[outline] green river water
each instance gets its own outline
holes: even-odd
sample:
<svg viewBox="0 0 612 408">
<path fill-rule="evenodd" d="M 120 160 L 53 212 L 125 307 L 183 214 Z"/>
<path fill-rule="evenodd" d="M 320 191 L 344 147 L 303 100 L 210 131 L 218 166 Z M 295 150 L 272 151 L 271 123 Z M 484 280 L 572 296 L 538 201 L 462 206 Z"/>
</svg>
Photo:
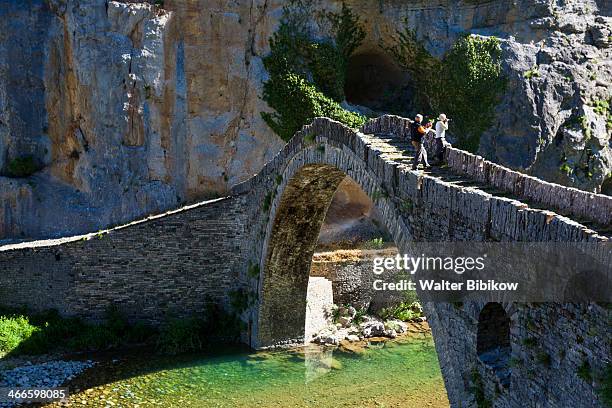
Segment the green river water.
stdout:
<svg viewBox="0 0 612 408">
<path fill-rule="evenodd" d="M 374 343 L 359 353 L 311 347 L 287 351 L 259 352 L 240 350 L 228 350 L 205 356 L 133 358 L 96 368 L 86 375 L 90 383 L 82 383 L 81 390 L 71 396 L 69 406 L 134 407 L 162 406 L 167 407 L 414 407 L 449 407 L 433 342 L 430 335 L 419 338 L 413 338 L 384 343 Z M 71 386 L 75 392 L 79 382 Z"/>
</svg>

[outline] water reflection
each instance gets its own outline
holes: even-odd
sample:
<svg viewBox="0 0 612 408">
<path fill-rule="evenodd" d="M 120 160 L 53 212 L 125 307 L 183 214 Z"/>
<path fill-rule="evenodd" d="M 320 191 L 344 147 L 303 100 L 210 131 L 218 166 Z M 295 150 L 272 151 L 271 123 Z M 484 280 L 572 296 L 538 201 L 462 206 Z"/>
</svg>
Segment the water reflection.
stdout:
<svg viewBox="0 0 612 408">
<path fill-rule="evenodd" d="M 305 376 L 306 384 L 328 373 L 332 370 L 334 349 L 328 348 L 324 348 L 314 345 L 309 345 L 304 347 L 304 352 Z"/>
</svg>

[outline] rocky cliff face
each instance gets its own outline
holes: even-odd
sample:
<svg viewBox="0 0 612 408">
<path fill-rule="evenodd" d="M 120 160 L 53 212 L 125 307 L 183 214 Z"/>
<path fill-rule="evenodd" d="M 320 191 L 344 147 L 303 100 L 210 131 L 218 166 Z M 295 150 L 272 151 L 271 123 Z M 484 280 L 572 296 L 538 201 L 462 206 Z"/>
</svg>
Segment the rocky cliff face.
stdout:
<svg viewBox="0 0 612 408">
<path fill-rule="evenodd" d="M 268 51 L 268 39 L 276 29 L 285 0 L 164 0 L 163 9 L 146 2 L 90 0 L 0 0 L 0 174 L 8 175 L 11 161 L 31 155 L 40 171 L 25 179 L 0 177 L 0 238 L 52 236 L 89 231 L 176 206 L 183 202 L 225 192 L 229 186 L 252 175 L 279 150 L 283 143 L 264 123 L 259 113 L 270 110 L 260 98 L 267 75 L 260 60 Z M 497 0 L 484 2 L 449 0 L 406 2 L 398 0 L 371 1 L 351 0 L 346 3 L 361 17 L 368 36 L 356 53 L 398 72 L 378 44 L 391 39 L 406 20 L 433 55 L 441 57 L 464 32 L 498 36 L 503 40 L 504 68 L 511 83 L 497 110 L 494 127 L 482 137 L 480 150 L 490 158 L 548 179 L 597 191 L 610 188 L 612 157 L 605 110 L 597 103 L 611 99 L 611 7 L 608 1 Z M 318 17 L 323 10 L 338 10 L 342 2 L 334 0 L 310 1 L 313 34 L 323 36 L 328 28 Z M 368 64 L 357 58 L 357 77 L 368 79 Z"/>
<path fill-rule="evenodd" d="M 47 236 L 91 230 L 176 206 L 180 203 L 224 192 L 227 187 L 253 174 L 281 148 L 283 142 L 269 131 L 259 116 L 266 106 L 258 97 L 264 72 L 259 56 L 264 53 L 274 19 L 267 14 L 275 12 L 264 2 L 165 1 L 165 10 L 148 3 L 93 0 L 28 2 L 0 0 L 0 168 L 5 175 L 10 162 L 18 157 L 33 156 L 41 170 L 28 179 L 1 178 L 0 237 Z"/>
</svg>

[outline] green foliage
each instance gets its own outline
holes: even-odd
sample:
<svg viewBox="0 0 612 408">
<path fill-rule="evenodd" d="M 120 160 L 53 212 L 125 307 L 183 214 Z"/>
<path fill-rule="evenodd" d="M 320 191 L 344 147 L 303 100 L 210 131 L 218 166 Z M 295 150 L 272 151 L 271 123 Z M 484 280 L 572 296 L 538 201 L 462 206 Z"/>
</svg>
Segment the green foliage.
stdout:
<svg viewBox="0 0 612 408">
<path fill-rule="evenodd" d="M 33 156 L 24 156 L 22 157 L 16 158 L 10 161 L 7 168 L 8 174 L 9 177 L 18 178 L 23 178 L 28 177 L 38 171 L 39 169 L 34 160 Z"/>
<path fill-rule="evenodd" d="M 381 198 L 388 198 L 389 196 L 389 195 L 386 190 L 382 189 L 383 190 L 376 190 L 372 193 L 371 198 L 374 201 L 376 201 L 380 199 Z"/>
<path fill-rule="evenodd" d="M 41 354 L 59 350 L 77 351 L 90 350 L 101 350 L 137 342 L 146 342 L 154 336 L 155 331 L 147 326 L 140 324 L 130 326 L 124 316 L 115 308 L 110 307 L 107 312 L 105 322 L 97 325 L 89 324 L 75 318 L 63 318 L 54 310 L 41 313 L 29 314 L 25 311 L 3 311 L 0 317 L 0 322 L 13 322 L 13 326 L 0 323 L 0 344 L 6 339 L 11 341 L 11 347 L 0 346 L 4 352 L 10 352 L 14 354 Z M 15 323 L 21 328 L 19 331 L 15 330 Z"/>
<path fill-rule="evenodd" d="M 476 400 L 476 404 L 478 408 L 491 408 L 492 405 L 490 401 L 486 398 L 484 388 L 484 384 L 481 376 L 478 370 L 474 368 L 471 373 L 472 381 L 472 391 Z"/>
<path fill-rule="evenodd" d="M 19 346 L 24 341 L 28 339 L 39 329 L 30 323 L 29 319 L 24 316 L 0 316 L 0 352 L 5 353 L 10 352 Z"/>
<path fill-rule="evenodd" d="M 272 201 L 273 196 L 272 192 L 268 192 L 264 198 L 264 200 L 262 206 L 262 210 L 265 212 L 267 212 L 270 208 Z"/>
<path fill-rule="evenodd" d="M 315 135 L 311 134 L 306 134 L 303 138 L 304 141 L 306 145 L 308 145 L 312 144 L 315 140 Z"/>
<path fill-rule="evenodd" d="M 209 301 L 205 311 L 205 317 L 206 331 L 212 334 L 227 341 L 235 341 L 240 336 L 240 332 L 245 329 L 244 323 L 236 313 L 226 311 L 222 306 L 215 302 Z"/>
<path fill-rule="evenodd" d="M 239 317 L 234 313 L 227 312 L 218 304 L 209 300 L 206 303 L 207 306 L 202 318 L 170 319 L 163 327 L 157 339 L 156 344 L 159 351 L 166 354 L 175 354 L 199 351 L 205 348 L 214 339 L 223 339 L 227 341 L 234 341 L 240 336 L 240 331 L 244 329 L 243 324 Z"/>
<path fill-rule="evenodd" d="M 75 350 L 102 350 L 117 347 L 122 343 L 121 338 L 118 334 L 112 331 L 109 327 L 101 325 L 97 325 L 93 326 L 85 326 L 83 331 L 79 335 L 75 336 L 68 341 L 69 348 Z"/>
<path fill-rule="evenodd" d="M 344 88 L 347 60 L 350 55 L 363 39 L 364 31 L 359 25 L 359 20 L 344 4 L 341 13 L 328 15 L 337 38 L 326 41 L 313 41 L 306 31 L 303 15 L 286 6 L 283 19 L 278 30 L 270 40 L 271 53 L 263 59 L 264 65 L 271 77 L 264 85 L 263 99 L 274 109 L 274 113 L 263 112 L 262 117 L 271 128 L 282 138 L 287 141 L 306 124 L 310 123 L 315 117 L 329 117 L 352 127 L 360 127 L 366 120 L 360 115 L 345 110 L 337 103 L 344 99 Z M 294 4 L 299 9 L 301 3 Z"/>
<path fill-rule="evenodd" d="M 397 32 L 397 35 L 390 46 L 381 42 L 380 47 L 389 53 L 399 65 L 409 72 L 412 77 L 419 82 L 419 91 L 416 96 L 417 100 L 417 105 L 425 109 L 431 108 L 435 103 L 429 100 L 435 97 L 435 93 L 440 91 L 435 89 L 437 79 L 435 77 L 442 70 L 442 65 L 439 60 L 433 58 L 418 39 L 415 31 L 409 28 L 409 22 L 406 18 L 403 30 Z"/>
<path fill-rule="evenodd" d="M 578 377 L 586 382 L 591 382 L 592 380 L 591 366 L 590 366 L 589 362 L 585 360 L 580 367 L 579 366 L 576 373 Z"/>
<path fill-rule="evenodd" d="M 600 396 L 603 403 L 608 407 L 612 408 L 612 363 L 607 363 L 605 371 L 602 380 L 598 388 L 598 392 Z"/>
<path fill-rule="evenodd" d="M 413 209 L 413 204 L 412 202 L 408 200 L 404 200 L 401 205 L 400 209 L 404 212 L 411 212 Z"/>
<path fill-rule="evenodd" d="M 538 77 L 540 76 L 539 71 L 539 67 L 536 65 L 530 69 L 523 74 L 523 75 L 526 79 L 530 79 L 533 77 Z"/>
<path fill-rule="evenodd" d="M 271 77 L 271 81 L 286 74 L 293 73 L 307 79 L 320 90 L 336 101 L 343 100 L 343 91 L 345 76 L 345 63 L 338 49 L 330 42 L 318 43 L 311 40 L 307 34 L 295 29 L 286 23 L 282 23 L 279 29 L 270 40 L 271 53 L 263 59 L 264 65 Z"/>
<path fill-rule="evenodd" d="M 408 71 L 418 84 L 417 93 L 417 106 L 424 111 L 430 110 L 447 113 L 453 120 L 453 133 L 458 136 L 458 147 L 474 152 L 478 149 L 481 134 L 492 125 L 495 107 L 498 103 L 500 96 L 506 87 L 506 81 L 501 68 L 501 48 L 499 40 L 493 37 L 489 38 L 474 36 L 465 36 L 457 41 L 441 61 L 433 57 L 418 40 L 415 32 L 409 29 L 407 22 L 404 30 L 399 32 L 392 45 L 381 44 L 394 58 L 398 64 Z"/>
<path fill-rule="evenodd" d="M 536 355 L 536 358 L 537 362 L 547 367 L 550 367 L 552 363 L 552 359 L 549 353 L 542 351 Z"/>
<path fill-rule="evenodd" d="M 422 313 L 420 303 L 416 302 L 409 303 L 405 301 L 397 305 L 392 307 L 382 309 L 379 314 L 381 318 L 386 319 L 398 319 L 404 321 L 411 321 L 422 317 Z"/>
<path fill-rule="evenodd" d="M 161 331 L 157 343 L 157 347 L 161 352 L 172 355 L 187 352 L 194 352 L 202 349 L 204 344 L 203 339 L 205 331 L 205 325 L 203 321 L 199 319 L 173 319 L 166 324 Z"/>
<path fill-rule="evenodd" d="M 509 362 L 508 367 L 512 368 L 519 367 L 523 364 L 523 361 L 520 359 L 514 357 L 512 358 L 511 358 Z"/>
<path fill-rule="evenodd" d="M 377 237 L 379 238 L 374 238 L 365 242 L 363 247 L 370 249 L 382 249 L 384 246 L 384 241 L 382 237 Z"/>
<path fill-rule="evenodd" d="M 596 100 L 592 102 L 593 109 L 595 113 L 605 117 L 606 121 L 606 125 L 607 129 L 612 129 L 612 108 L 611 110 L 612 102 L 612 97 L 609 101 L 603 100 Z"/>
<path fill-rule="evenodd" d="M 523 344 L 528 347 L 531 348 L 537 346 L 538 342 L 539 341 L 535 338 L 533 337 L 530 337 L 523 339 Z"/>
<path fill-rule="evenodd" d="M 262 112 L 262 117 L 275 132 L 285 140 L 289 140 L 303 125 L 311 122 L 316 117 L 328 117 L 354 128 L 360 127 L 365 121 L 365 117 L 345 110 L 337 103 L 320 92 L 303 78 L 295 74 L 288 74 L 284 76 L 274 77 L 264 84 L 264 98 L 270 107 L 276 109 L 275 113 Z"/>
<path fill-rule="evenodd" d="M 367 313 L 367 310 L 364 308 L 359 308 L 361 309 L 356 309 L 356 313 L 352 320 L 353 323 L 357 325 L 361 324 L 363 321 Z"/>
<path fill-rule="evenodd" d="M 259 278 L 260 274 L 260 268 L 259 264 L 251 262 L 249 262 L 247 273 L 249 277 L 254 278 Z"/>
<path fill-rule="evenodd" d="M 230 305 L 233 311 L 239 314 L 243 312 L 248 309 L 248 308 L 251 303 L 249 293 L 245 289 L 241 288 L 240 289 L 234 290 L 229 292 L 229 297 Z"/>
<path fill-rule="evenodd" d="M 506 87 L 506 82 L 501 69 L 501 49 L 499 40 L 495 38 L 483 38 L 472 36 L 468 36 L 456 42 L 448 54 L 444 57 L 441 77 L 441 85 L 439 89 L 443 89 L 436 111 L 443 111 L 454 117 L 455 134 L 459 136 L 458 146 L 474 152 L 478 149 L 481 134 L 492 125 L 495 107 L 499 102 L 500 96 Z"/>
<path fill-rule="evenodd" d="M 332 29 L 334 33 L 336 45 L 345 61 L 350 57 L 363 41 L 366 35 L 365 31 L 360 24 L 360 18 L 354 14 L 350 8 L 343 2 L 340 13 L 329 13 L 328 17 L 332 24 Z"/>
<path fill-rule="evenodd" d="M 565 163 L 564 163 L 560 166 L 559 170 L 569 176 L 570 175 L 572 174 L 573 170 L 569 164 Z"/>
</svg>

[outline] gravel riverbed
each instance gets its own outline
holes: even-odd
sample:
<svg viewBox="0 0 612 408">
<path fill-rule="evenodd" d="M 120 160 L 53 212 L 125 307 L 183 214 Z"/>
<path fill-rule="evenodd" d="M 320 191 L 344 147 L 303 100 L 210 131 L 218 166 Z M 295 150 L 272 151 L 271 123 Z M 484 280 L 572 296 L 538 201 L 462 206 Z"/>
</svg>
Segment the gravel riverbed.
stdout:
<svg viewBox="0 0 612 408">
<path fill-rule="evenodd" d="M 64 361 L 58 360 L 45 362 L 38 364 L 33 364 L 27 361 L 22 365 L 9 369 L 0 370 L 0 388 L 50 388 L 59 387 L 96 363 L 90 360 L 84 361 Z M 16 403 L 9 403 L 0 401 L 0 408 L 16 406 Z"/>
</svg>

